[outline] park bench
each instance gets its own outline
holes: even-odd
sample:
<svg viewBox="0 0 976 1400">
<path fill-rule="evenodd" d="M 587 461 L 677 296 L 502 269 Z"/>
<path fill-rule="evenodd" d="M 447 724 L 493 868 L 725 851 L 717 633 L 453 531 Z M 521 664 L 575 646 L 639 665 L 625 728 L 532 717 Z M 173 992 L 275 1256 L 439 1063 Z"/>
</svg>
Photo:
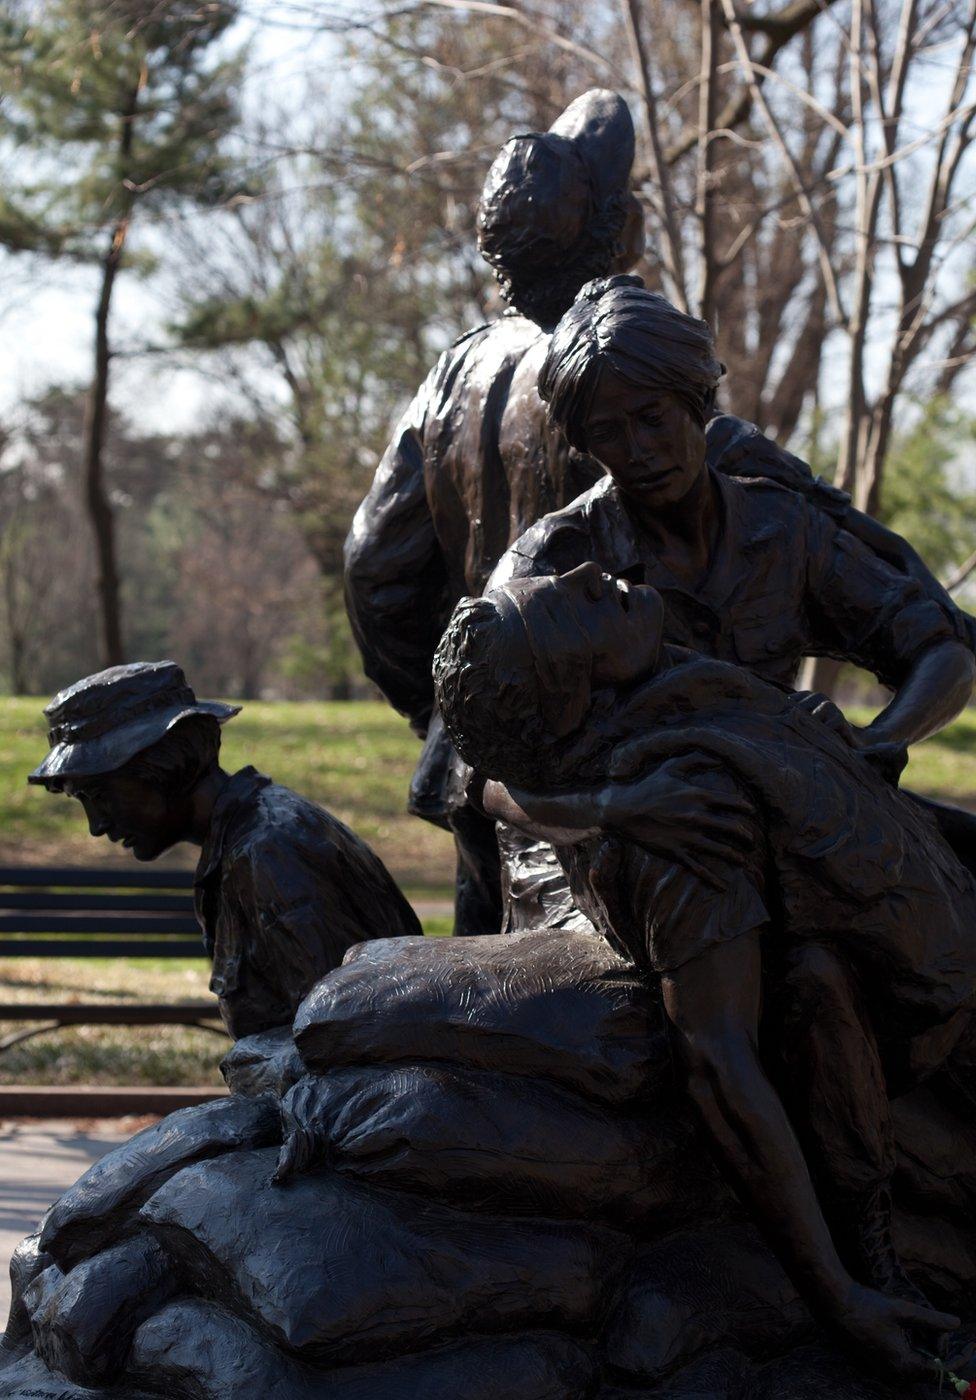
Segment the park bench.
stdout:
<svg viewBox="0 0 976 1400">
<path fill-rule="evenodd" d="M 193 912 L 192 875 L 184 870 L 133 870 L 57 867 L 0 867 L 0 958 L 43 957 L 204 958 L 200 930 Z M 223 1035 L 216 999 L 205 1002 L 144 1003 L 50 1002 L 11 1003 L 3 1000 L 0 984 L 0 1021 L 27 1024 L 0 1039 L 0 1053 L 34 1036 L 74 1025 L 189 1025 Z"/>
</svg>

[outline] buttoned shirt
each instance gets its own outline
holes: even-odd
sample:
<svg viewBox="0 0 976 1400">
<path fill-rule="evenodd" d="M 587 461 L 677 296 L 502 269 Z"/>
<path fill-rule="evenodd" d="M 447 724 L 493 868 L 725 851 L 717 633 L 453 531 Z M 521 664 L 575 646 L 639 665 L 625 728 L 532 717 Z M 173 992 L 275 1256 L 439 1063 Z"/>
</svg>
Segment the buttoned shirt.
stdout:
<svg viewBox="0 0 976 1400">
<path fill-rule="evenodd" d="M 665 603 L 665 641 L 723 660 L 737 662 L 765 679 L 791 686 L 804 655 L 833 656 L 861 665 L 890 687 L 899 685 L 919 652 L 939 641 L 957 639 L 953 617 L 920 584 L 883 561 L 807 497 L 767 480 L 727 477 L 708 468 L 719 504 L 719 531 L 706 576 L 693 589 L 672 574 L 635 522 L 614 482 L 608 476 L 563 510 L 550 514 L 528 530 L 503 557 L 492 576 L 490 588 L 513 578 L 564 573 L 587 561 L 596 561 L 606 573 L 655 586 Z"/>
<path fill-rule="evenodd" d="M 231 777 L 217 801 L 195 876 L 195 907 L 212 964 L 211 990 L 218 996 L 223 1020 L 235 1038 L 291 1022 L 300 1001 L 322 976 L 339 965 L 350 946 L 375 937 L 418 936 L 423 932 L 413 911 L 377 855 L 344 824 L 317 805 L 247 766 Z"/>
</svg>

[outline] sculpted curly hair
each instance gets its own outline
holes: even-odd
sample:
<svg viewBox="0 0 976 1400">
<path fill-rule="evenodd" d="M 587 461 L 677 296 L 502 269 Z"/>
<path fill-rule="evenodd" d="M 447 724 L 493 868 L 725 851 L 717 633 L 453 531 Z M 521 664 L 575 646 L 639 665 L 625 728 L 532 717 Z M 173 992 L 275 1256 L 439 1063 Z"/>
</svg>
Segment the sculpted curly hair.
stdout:
<svg viewBox="0 0 976 1400">
<path fill-rule="evenodd" d="M 583 707 L 566 731 L 555 721 L 569 712 L 573 701 L 559 693 L 559 675 L 550 669 L 543 677 L 533 659 L 521 623 L 515 624 L 500 592 L 477 598 L 463 598 L 454 611 L 435 654 L 433 669 L 436 699 L 449 736 L 464 761 L 481 774 L 516 787 L 545 792 L 605 775 L 614 729 L 604 721 L 617 705 L 614 687 L 592 692 L 585 661 L 570 664 L 583 668 L 574 697 Z"/>
<path fill-rule="evenodd" d="M 447 730 L 463 761 L 488 776 L 527 787 L 544 782 L 548 766 L 545 756 L 552 742 L 543 721 L 530 670 L 515 670 L 498 644 L 501 618 L 490 598 L 466 598 L 457 605 L 434 656 L 433 673 L 436 697 Z"/>
<path fill-rule="evenodd" d="M 552 330 L 572 305 L 581 287 L 593 279 L 608 276 L 623 253 L 623 233 L 631 197 L 625 189 L 612 193 L 591 216 L 570 257 L 553 252 L 544 271 L 540 269 L 540 240 L 531 234 L 506 228 L 496 228 L 483 219 L 479 239 L 480 252 L 492 268 L 503 299 L 516 310 L 546 330 Z"/>
</svg>

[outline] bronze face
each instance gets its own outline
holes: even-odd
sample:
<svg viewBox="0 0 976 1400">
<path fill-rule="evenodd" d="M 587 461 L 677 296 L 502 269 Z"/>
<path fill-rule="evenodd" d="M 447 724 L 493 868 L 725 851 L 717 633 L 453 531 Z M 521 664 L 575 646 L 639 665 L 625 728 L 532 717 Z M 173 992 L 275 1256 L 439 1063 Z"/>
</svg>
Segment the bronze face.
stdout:
<svg viewBox="0 0 976 1400">
<path fill-rule="evenodd" d="M 620 489 L 630 499 L 643 506 L 659 508 L 674 505 L 685 497 L 705 471 L 705 434 L 674 394 L 666 390 L 635 385 L 619 377 L 612 369 L 603 368 L 584 426 L 585 448 L 602 463 Z"/>
<path fill-rule="evenodd" d="M 63 791 L 80 801 L 84 809 L 92 837 L 106 836 L 114 843 L 119 842 L 140 861 L 152 861 L 186 836 L 190 818 L 188 798 L 172 799 L 159 785 L 123 772 L 118 772 L 76 780 L 64 780 Z"/>
<path fill-rule="evenodd" d="M 558 661 L 553 648 L 565 648 L 567 661 L 573 651 L 588 665 L 591 685 L 623 684 L 650 673 L 657 664 L 662 643 L 663 605 L 654 588 L 631 584 L 602 572 L 598 565 L 589 561 L 553 580 L 540 580 L 540 584 L 557 592 L 568 625 L 548 631 L 545 638 L 532 638 L 533 612 L 522 612 L 532 643 L 552 662 Z"/>
</svg>

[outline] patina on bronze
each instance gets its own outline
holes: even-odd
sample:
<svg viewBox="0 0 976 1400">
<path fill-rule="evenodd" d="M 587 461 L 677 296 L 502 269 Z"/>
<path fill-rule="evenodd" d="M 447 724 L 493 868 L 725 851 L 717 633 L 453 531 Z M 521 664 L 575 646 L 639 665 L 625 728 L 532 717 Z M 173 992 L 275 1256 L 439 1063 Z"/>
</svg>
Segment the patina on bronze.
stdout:
<svg viewBox="0 0 976 1400">
<path fill-rule="evenodd" d="M 577 98 L 547 132 L 518 135 L 506 144 L 488 174 L 479 211 L 479 241 L 511 310 L 463 337 L 441 357 L 400 421 L 345 542 L 346 605 L 367 673 L 426 741 L 411 790 L 411 811 L 453 830 L 458 854 L 456 934 L 497 933 L 502 922 L 498 853 L 493 825 L 466 803 L 457 763 L 432 712 L 431 660 L 454 603 L 463 595 L 480 592 L 503 551 L 537 518 L 571 500 L 599 476 L 599 467 L 570 449 L 559 430 L 551 431 L 535 388 L 547 335 L 588 278 L 632 266 L 644 249 L 641 208 L 628 188 L 636 138 L 627 104 L 614 92 L 596 89 Z"/>
<path fill-rule="evenodd" d="M 955 856 L 930 816 L 878 771 L 837 709 L 794 695 L 735 665 L 663 643 L 665 607 L 654 589 L 611 578 L 590 562 L 556 578 L 522 579 L 458 606 L 434 661 L 438 695 L 447 728 L 463 757 L 485 777 L 505 782 L 527 807 L 592 789 L 585 829 L 553 833 L 574 894 L 604 934 L 663 988 L 664 1005 L 692 1097 L 715 1149 L 814 1312 L 894 1371 L 922 1379 L 931 1365 L 910 1342 L 924 1332 L 935 1337 L 959 1321 L 934 1311 L 900 1264 L 891 1236 L 891 1181 L 896 1160 L 888 1094 L 903 1093 L 944 1065 L 972 1028 L 976 994 L 976 878 Z M 694 782 L 728 817 L 721 835 L 729 847 L 681 863 L 615 828 L 613 786 L 619 781 L 669 784 L 669 763 L 690 757 Z"/>
<path fill-rule="evenodd" d="M 431 722 L 431 657 L 455 598 L 481 590 L 487 568 L 542 496 L 541 442 L 593 473 L 602 469 L 567 445 L 568 431 L 610 476 L 517 541 L 488 598 L 463 604 L 442 648 L 439 681 L 455 738 L 491 780 L 473 785 L 485 807 L 550 842 L 546 895 L 565 918 L 575 895 L 606 936 L 544 926 L 504 939 L 369 938 L 320 980 L 298 1008 L 293 1031 L 256 1034 L 239 1057 L 228 1100 L 172 1116 L 95 1165 L 15 1253 L 11 1318 L 0 1356 L 0 1400 L 187 1393 L 204 1400 L 273 1395 L 289 1400 L 582 1400 L 644 1395 L 704 1400 L 904 1400 L 906 1376 L 939 1382 L 926 1357 L 976 1289 L 976 1139 L 971 1091 L 972 837 L 964 815 L 926 809 L 893 786 L 909 743 L 943 724 L 973 689 L 968 625 L 914 555 L 750 426 L 711 413 L 719 367 L 709 331 L 630 282 L 595 285 L 547 343 L 535 325 L 513 349 L 502 330 L 448 353 L 458 381 L 406 420 L 349 543 L 351 613 L 386 689 L 427 737 L 425 780 L 431 811 L 464 807 L 460 761 Z M 864 661 L 898 691 L 876 723 L 858 731 L 828 702 L 789 691 L 800 655 L 815 648 Z M 551 180 L 575 238 L 568 195 L 595 209 L 596 171 L 569 123 L 521 142 L 500 167 Z M 620 130 L 611 93 L 578 108 L 582 131 Z M 573 245 L 557 216 L 536 231 L 570 265 Z M 235 797 L 246 814 L 268 788 L 245 770 Z M 531 239 L 521 252 L 530 289 L 539 269 Z M 948 1361 L 965 1371 L 964 1338 L 953 1336 Z M 762 1222 L 791 1279 L 744 1212 Z M 530 302 L 534 316 L 555 320 L 543 294 Z M 534 386 L 541 368 L 552 423 Z M 687 1070 L 676 1088 L 671 1046 Z M 517 873 L 541 888 L 531 859 Z"/>
<path fill-rule="evenodd" d="M 505 849 L 502 914 L 496 833 L 464 799 L 464 777 L 432 711 L 430 670 L 434 647 L 457 599 L 480 593 L 500 555 L 539 517 L 566 505 L 600 478 L 601 466 L 594 456 L 568 443 L 557 419 L 548 419 L 536 386 L 550 331 L 587 279 L 631 267 L 644 249 L 641 207 L 628 189 L 635 142 L 629 109 L 616 93 L 598 90 L 580 96 L 546 132 L 516 136 L 504 147 L 487 177 L 478 216 L 479 244 L 510 307 L 509 313 L 460 339 L 439 361 L 401 420 L 354 521 L 346 546 L 345 599 L 367 673 L 426 741 L 411 791 L 411 811 L 454 830 L 458 855 L 457 934 L 542 925 L 583 926 L 544 847 Z M 853 507 L 848 496 L 813 475 L 808 466 L 741 419 L 715 412 L 714 392 L 706 408 L 708 461 L 713 470 L 739 477 L 772 479 L 803 495 L 896 570 L 916 580 L 955 620 L 958 634 L 970 648 L 976 646 L 976 623 L 960 614 L 908 543 Z"/>
<path fill-rule="evenodd" d="M 935 733 L 966 705 L 972 690 L 975 658 L 967 642 L 972 624 L 925 569 L 897 568 L 847 528 L 848 515 L 821 508 L 818 496 L 760 476 L 730 476 L 713 468 L 704 421 L 721 372 L 708 327 L 681 313 L 634 278 L 614 278 L 588 287 L 554 333 L 539 384 L 552 413 L 575 443 L 600 458 L 608 475 L 569 506 L 544 518 L 522 536 L 497 565 L 492 587 L 520 578 L 563 573 L 592 560 L 609 575 L 652 584 L 664 600 L 666 641 L 745 666 L 764 679 L 792 687 L 805 655 L 830 655 L 857 663 L 896 692 L 877 720 L 856 734 L 858 744 L 881 764 L 892 762 L 892 750 Z M 693 786 L 681 796 L 673 786 L 648 806 L 653 794 L 636 791 L 634 821 L 678 860 L 723 839 L 723 820 Z M 972 861 L 972 824 L 966 815 L 933 807 L 950 839 Z M 527 834 L 508 843 L 509 850 L 536 850 Z M 505 803 L 498 797 L 493 814 L 505 818 Z"/>
</svg>

